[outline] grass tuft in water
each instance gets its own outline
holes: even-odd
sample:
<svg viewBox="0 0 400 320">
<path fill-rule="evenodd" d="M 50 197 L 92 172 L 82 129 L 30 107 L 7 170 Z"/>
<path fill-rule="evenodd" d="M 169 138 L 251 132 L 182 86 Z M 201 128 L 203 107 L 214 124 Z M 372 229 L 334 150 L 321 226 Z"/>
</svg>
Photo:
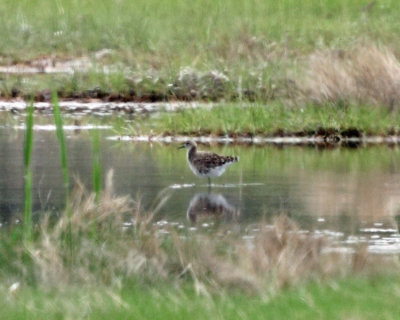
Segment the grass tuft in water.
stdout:
<svg viewBox="0 0 400 320">
<path fill-rule="evenodd" d="M 61 115 L 61 111 L 59 106 L 57 94 L 53 91 L 52 96 L 54 119 L 56 126 L 56 133 L 60 148 L 60 159 L 63 177 L 64 190 L 65 194 L 65 209 L 68 219 L 67 225 L 67 229 L 65 233 L 65 239 L 68 244 L 71 255 L 72 253 L 72 241 L 71 218 L 72 214 L 69 201 L 69 177 L 67 159 L 67 150 L 65 136 L 63 128 L 63 124 Z"/>
<path fill-rule="evenodd" d="M 24 235 L 25 241 L 31 241 L 32 235 L 32 173 L 31 162 L 32 158 L 33 140 L 33 115 L 34 109 L 32 100 L 27 108 L 26 127 L 25 139 L 24 154 L 25 185 L 24 196 Z"/>
</svg>

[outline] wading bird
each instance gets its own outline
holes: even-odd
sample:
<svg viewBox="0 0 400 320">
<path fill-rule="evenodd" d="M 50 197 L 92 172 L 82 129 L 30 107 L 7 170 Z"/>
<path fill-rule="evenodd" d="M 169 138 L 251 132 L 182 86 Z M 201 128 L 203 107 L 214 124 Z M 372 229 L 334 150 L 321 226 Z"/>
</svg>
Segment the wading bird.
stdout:
<svg viewBox="0 0 400 320">
<path fill-rule="evenodd" d="M 199 177 L 207 177 L 209 186 L 211 185 L 211 177 L 218 177 L 222 175 L 228 167 L 234 163 L 239 161 L 239 158 L 235 156 L 224 156 L 209 152 L 198 151 L 196 142 L 191 141 L 187 141 L 181 145 L 179 149 L 183 148 L 187 148 L 187 160 L 190 168 L 195 175 Z"/>
</svg>

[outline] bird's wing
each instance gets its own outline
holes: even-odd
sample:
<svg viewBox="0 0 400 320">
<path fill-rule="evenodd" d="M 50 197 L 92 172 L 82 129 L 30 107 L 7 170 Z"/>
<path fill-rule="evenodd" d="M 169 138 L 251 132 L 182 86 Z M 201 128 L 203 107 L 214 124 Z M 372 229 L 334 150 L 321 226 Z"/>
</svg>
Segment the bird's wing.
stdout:
<svg viewBox="0 0 400 320">
<path fill-rule="evenodd" d="M 236 157 L 228 156 L 221 156 L 217 154 L 213 153 L 199 152 L 195 158 L 193 159 L 193 163 L 196 165 L 204 166 L 209 168 L 213 168 L 221 166 L 227 163 L 233 162 L 236 161 Z"/>
</svg>

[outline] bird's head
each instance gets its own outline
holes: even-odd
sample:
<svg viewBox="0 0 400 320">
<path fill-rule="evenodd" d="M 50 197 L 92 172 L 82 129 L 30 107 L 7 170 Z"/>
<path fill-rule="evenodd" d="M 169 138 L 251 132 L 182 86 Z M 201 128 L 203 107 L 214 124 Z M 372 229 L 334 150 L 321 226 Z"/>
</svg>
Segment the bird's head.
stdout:
<svg viewBox="0 0 400 320">
<path fill-rule="evenodd" d="M 180 149 L 185 148 L 189 150 L 194 147 L 197 147 L 196 143 L 192 141 L 187 141 L 185 142 L 177 148 Z"/>
</svg>

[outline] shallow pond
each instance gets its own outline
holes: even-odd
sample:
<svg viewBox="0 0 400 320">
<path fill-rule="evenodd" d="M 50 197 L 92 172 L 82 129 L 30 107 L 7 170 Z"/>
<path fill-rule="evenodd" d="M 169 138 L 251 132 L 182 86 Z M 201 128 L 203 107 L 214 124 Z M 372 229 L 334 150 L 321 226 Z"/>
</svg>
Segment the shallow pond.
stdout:
<svg viewBox="0 0 400 320">
<path fill-rule="evenodd" d="M 114 188 L 117 195 L 130 195 L 135 199 L 141 199 L 143 207 L 150 210 L 156 207 L 160 198 L 166 200 L 156 215 L 159 224 L 174 223 L 182 228 L 203 229 L 216 224 L 229 224 L 234 228 L 243 228 L 248 234 L 257 229 L 256 223 L 263 217 L 267 220 L 276 215 L 286 214 L 296 221 L 303 230 L 327 234 L 343 245 L 355 243 L 367 243 L 372 252 L 400 252 L 400 236 L 398 232 L 397 216 L 400 212 L 400 149 L 381 146 L 353 149 L 319 149 L 315 147 L 239 146 L 203 145 L 199 148 L 227 155 L 238 155 L 241 161 L 230 167 L 222 177 L 214 179 L 211 190 L 208 189 L 207 182 L 193 175 L 187 165 L 185 150 L 178 150 L 176 144 L 165 145 L 113 140 L 107 138 L 115 133 L 103 126 L 101 133 L 101 159 L 104 176 L 109 169 L 114 169 Z M 19 118 L 5 122 L 0 128 L 0 215 L 2 226 L 21 218 L 24 196 L 23 157 L 24 131 L 19 128 L 24 118 Z M 49 121 L 45 117 L 37 121 L 43 125 L 35 129 L 33 156 L 34 186 L 34 211 L 37 219 L 43 211 L 57 212 L 63 205 L 64 195 L 58 145 L 53 127 L 44 125 Z M 89 126 L 66 126 L 69 171 L 72 177 L 78 177 L 90 190 L 92 182 L 92 143 Z"/>
</svg>

